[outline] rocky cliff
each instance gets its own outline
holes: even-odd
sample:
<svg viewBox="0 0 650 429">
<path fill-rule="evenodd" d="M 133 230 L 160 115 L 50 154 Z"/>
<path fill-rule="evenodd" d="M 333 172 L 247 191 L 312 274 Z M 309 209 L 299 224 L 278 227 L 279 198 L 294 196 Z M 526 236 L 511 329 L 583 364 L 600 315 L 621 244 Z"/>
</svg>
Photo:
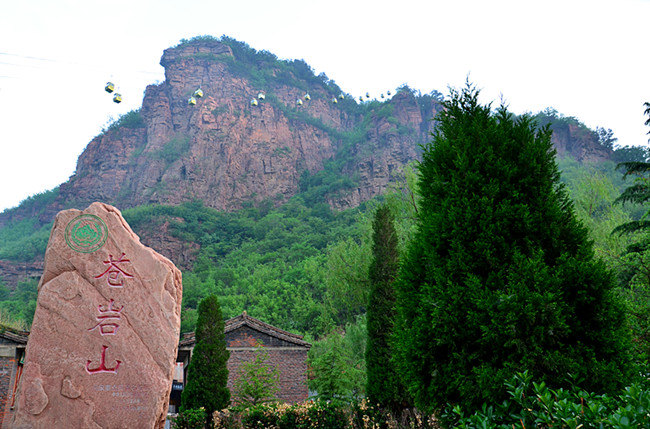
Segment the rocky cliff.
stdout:
<svg viewBox="0 0 650 429">
<path fill-rule="evenodd" d="M 147 87 L 141 110 L 127 115 L 90 142 L 78 160 L 76 172 L 69 181 L 61 185 L 56 198 L 40 211 L 40 223 L 49 222 L 59 210 L 70 207 L 84 207 L 94 201 L 103 201 L 124 208 L 153 203 L 176 204 L 199 198 L 208 206 L 221 210 L 235 210 L 246 204 L 269 200 L 279 205 L 298 192 L 302 177 L 320 172 L 330 160 L 338 160 L 337 172 L 353 179 L 351 185 L 323 197 L 331 206 L 340 209 L 354 206 L 383 192 L 402 165 L 418 157 L 418 145 L 427 141 L 440 105 L 434 97 L 417 95 L 406 87 L 387 100 L 358 103 L 349 96 L 339 100 L 341 89 L 323 75 L 316 77 L 303 61 L 279 61 L 269 52 L 259 52 L 231 39 L 200 38 L 166 50 L 161 59 L 166 78 L 164 83 Z M 593 140 L 593 136 L 578 127 L 560 130 L 553 135 L 560 154 L 568 153 L 579 159 L 604 159 L 609 154 Z M 0 226 L 10 218 L 30 216 L 18 208 L 0 215 Z M 199 87 L 205 93 L 192 107 L 187 100 Z"/>
</svg>

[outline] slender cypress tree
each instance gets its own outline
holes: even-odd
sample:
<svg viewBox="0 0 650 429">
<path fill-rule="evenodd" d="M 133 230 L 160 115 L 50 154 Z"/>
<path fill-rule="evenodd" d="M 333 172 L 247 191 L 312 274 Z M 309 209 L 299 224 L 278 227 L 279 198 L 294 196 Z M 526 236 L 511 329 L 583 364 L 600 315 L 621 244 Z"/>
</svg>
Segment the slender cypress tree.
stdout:
<svg viewBox="0 0 650 429">
<path fill-rule="evenodd" d="M 388 205 L 382 205 L 376 211 L 373 223 L 373 256 L 369 270 L 370 286 L 370 293 L 367 314 L 367 334 L 366 361 L 367 381 L 366 394 L 371 404 L 378 404 L 393 411 L 398 411 L 406 402 L 404 388 L 400 382 L 392 361 L 391 337 L 393 330 L 395 315 L 395 296 L 393 284 L 399 270 L 398 259 L 398 242 L 394 224 L 394 218 Z"/>
<path fill-rule="evenodd" d="M 181 410 L 195 409 L 203 407 L 208 415 L 208 427 L 210 427 L 213 412 L 227 407 L 230 402 L 230 392 L 227 387 L 228 374 L 227 363 L 230 354 L 226 349 L 224 326 L 220 305 L 216 296 L 210 295 L 200 302 L 198 308 L 198 315 L 195 333 L 196 342 L 188 369 L 188 381 L 182 393 L 181 400 Z"/>
<path fill-rule="evenodd" d="M 561 184 L 548 127 L 539 130 L 528 115 L 514 119 L 504 106 L 492 113 L 490 106 L 479 105 L 477 91 L 469 87 L 461 92 L 452 92 L 438 118 L 439 123 L 432 142 L 424 148 L 423 159 L 419 166 L 421 195 L 418 230 L 406 256 L 396 285 L 398 313 L 396 331 L 399 369 L 417 406 L 430 411 L 452 402 L 473 410 L 485 401 L 500 401 L 503 384 L 517 372 L 527 369 L 538 379 L 544 379 L 551 386 L 567 386 L 573 377 L 584 389 L 606 391 L 619 387 L 629 373 L 629 336 L 622 307 L 613 295 L 614 279 L 602 262 L 596 259 L 585 228 L 575 217 L 572 204 Z"/>
</svg>

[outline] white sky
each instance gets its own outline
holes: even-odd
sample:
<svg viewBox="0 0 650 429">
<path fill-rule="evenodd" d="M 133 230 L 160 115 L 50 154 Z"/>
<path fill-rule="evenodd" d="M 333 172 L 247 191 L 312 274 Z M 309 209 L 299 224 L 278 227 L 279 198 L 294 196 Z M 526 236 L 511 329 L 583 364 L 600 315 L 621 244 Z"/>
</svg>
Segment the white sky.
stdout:
<svg viewBox="0 0 650 429">
<path fill-rule="evenodd" d="M 426 93 L 436 89 L 447 95 L 447 86 L 461 87 L 467 76 L 482 89 L 484 102 L 504 98 L 514 113 L 535 112 L 551 106 L 567 116 L 575 116 L 593 129 L 597 126 L 613 129 L 621 144 L 647 144 L 642 103 L 650 100 L 648 37 L 650 0 L 554 0 L 540 1 L 512 0 L 329 1 L 163 0 L 21 0 L 3 2 L 0 12 L 0 210 L 17 205 L 24 198 L 59 185 L 74 173 L 77 157 L 108 120 L 141 105 L 145 85 L 165 79 L 159 63 L 163 50 L 178 43 L 180 39 L 205 34 L 234 37 L 259 50 L 266 49 L 285 59 L 303 58 L 317 73 L 324 72 L 345 91 L 357 95 L 367 92 L 376 95 L 405 83 Z M 115 80 L 125 100 L 117 106 L 103 90 L 106 80 Z"/>
</svg>

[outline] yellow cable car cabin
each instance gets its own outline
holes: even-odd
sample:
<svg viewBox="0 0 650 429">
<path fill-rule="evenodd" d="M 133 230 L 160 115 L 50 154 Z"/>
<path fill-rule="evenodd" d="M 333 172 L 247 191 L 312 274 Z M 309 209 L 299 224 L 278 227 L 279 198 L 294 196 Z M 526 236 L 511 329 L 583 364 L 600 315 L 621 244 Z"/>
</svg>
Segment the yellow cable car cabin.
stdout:
<svg viewBox="0 0 650 429">
<path fill-rule="evenodd" d="M 113 102 L 120 104 L 122 100 L 122 98 L 121 94 L 117 93 L 115 93 L 113 97 Z"/>
<path fill-rule="evenodd" d="M 343 93 L 339 94 L 338 98 L 342 100 L 342 99 L 346 98 L 345 97 Z"/>
<path fill-rule="evenodd" d="M 105 91 L 109 93 L 110 93 L 114 92 L 115 88 L 115 85 L 111 82 L 107 82 L 106 86 L 105 87 Z"/>
<path fill-rule="evenodd" d="M 335 104 L 339 103 L 338 102 L 337 98 L 333 97 L 335 98 L 332 98 L 332 102 Z"/>
<path fill-rule="evenodd" d="M 297 99 L 296 102 L 297 105 L 303 105 L 303 101 L 301 99 Z"/>
<path fill-rule="evenodd" d="M 188 101 L 188 105 L 192 106 L 196 105 L 197 101 L 195 97 L 191 96 L 192 97 L 189 97 Z"/>
<path fill-rule="evenodd" d="M 201 88 L 199 88 L 193 93 L 193 97 L 198 98 L 202 98 L 204 94 Z"/>
<path fill-rule="evenodd" d="M 309 94 L 308 93 L 304 95 L 304 99 L 308 101 L 312 99 L 311 98 Z"/>
<path fill-rule="evenodd" d="M 265 98 L 265 94 L 261 92 L 260 92 L 257 97 L 258 97 L 259 100 L 264 100 Z"/>
<path fill-rule="evenodd" d="M 258 106 L 258 101 L 256 99 L 252 99 L 251 101 L 251 105 L 254 106 Z"/>
</svg>

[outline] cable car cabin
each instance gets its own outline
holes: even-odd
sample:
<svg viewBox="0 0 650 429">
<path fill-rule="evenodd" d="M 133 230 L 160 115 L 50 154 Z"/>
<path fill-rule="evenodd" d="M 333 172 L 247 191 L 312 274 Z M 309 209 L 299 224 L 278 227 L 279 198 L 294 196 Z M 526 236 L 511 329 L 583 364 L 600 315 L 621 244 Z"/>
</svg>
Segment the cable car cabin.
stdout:
<svg viewBox="0 0 650 429">
<path fill-rule="evenodd" d="M 332 102 L 335 104 L 339 103 L 337 102 L 339 101 L 335 98 L 332 98 Z"/>
<path fill-rule="evenodd" d="M 387 95 L 390 96 L 391 95 L 391 91 L 387 91 Z"/>
<path fill-rule="evenodd" d="M 252 99 L 251 101 L 251 105 L 254 106 L 258 106 L 258 101 L 256 99 Z"/>
<path fill-rule="evenodd" d="M 363 98 L 361 95 L 359 98 L 360 103 L 361 102 L 363 102 Z"/>
<path fill-rule="evenodd" d="M 259 100 L 264 100 L 265 98 L 265 94 L 260 92 L 257 97 L 258 97 Z"/>
<path fill-rule="evenodd" d="M 384 95 L 383 92 L 380 96 L 381 99 L 384 99 Z"/>
<path fill-rule="evenodd" d="M 304 99 L 308 101 L 312 99 L 311 98 L 309 94 L 308 93 L 304 95 Z"/>
<path fill-rule="evenodd" d="M 113 102 L 118 103 L 118 104 L 122 102 L 122 98 L 121 94 L 117 93 L 115 93 L 113 97 Z"/>
<path fill-rule="evenodd" d="M 297 99 L 296 102 L 297 105 L 303 105 L 303 101 L 301 99 Z"/>
<path fill-rule="evenodd" d="M 198 88 L 193 94 L 193 97 L 198 98 L 202 98 L 204 94 L 202 90 L 202 89 Z"/>
<path fill-rule="evenodd" d="M 342 100 L 343 99 L 345 98 L 344 94 L 340 93 L 342 94 L 339 94 L 338 98 Z"/>
<path fill-rule="evenodd" d="M 367 97 L 365 98 L 370 98 L 368 91 L 365 95 Z"/>
<path fill-rule="evenodd" d="M 195 97 L 194 98 L 193 96 L 188 99 L 188 105 L 192 106 L 196 105 L 197 101 Z"/>
<path fill-rule="evenodd" d="M 115 88 L 115 85 L 111 82 L 107 82 L 106 86 L 105 87 L 105 91 L 109 93 L 110 93 L 114 92 Z"/>
</svg>

